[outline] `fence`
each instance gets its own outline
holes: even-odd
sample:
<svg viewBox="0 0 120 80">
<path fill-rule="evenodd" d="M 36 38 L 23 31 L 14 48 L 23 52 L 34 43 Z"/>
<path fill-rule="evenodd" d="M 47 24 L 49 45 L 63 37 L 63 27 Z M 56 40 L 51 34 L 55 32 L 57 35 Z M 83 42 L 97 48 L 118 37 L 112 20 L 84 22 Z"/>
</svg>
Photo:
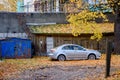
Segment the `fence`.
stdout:
<svg viewBox="0 0 120 80">
<path fill-rule="evenodd" d="M 28 37 L 26 33 L 0 33 L 0 39 L 4 39 L 10 37 L 14 37 L 27 39 Z"/>
</svg>

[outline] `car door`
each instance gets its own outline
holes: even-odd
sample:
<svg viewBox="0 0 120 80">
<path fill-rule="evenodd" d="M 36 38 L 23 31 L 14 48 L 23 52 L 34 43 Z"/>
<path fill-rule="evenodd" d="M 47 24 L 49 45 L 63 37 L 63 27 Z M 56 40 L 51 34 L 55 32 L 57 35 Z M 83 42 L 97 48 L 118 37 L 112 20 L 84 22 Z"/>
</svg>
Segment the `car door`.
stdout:
<svg viewBox="0 0 120 80">
<path fill-rule="evenodd" d="M 64 46 L 62 49 L 65 54 L 67 58 L 72 59 L 75 57 L 74 52 L 74 51 L 71 46 L 72 45 L 66 45 L 68 46 Z"/>
<path fill-rule="evenodd" d="M 75 45 L 73 46 L 74 54 L 76 59 L 85 59 L 87 55 L 87 52 L 86 51 L 83 47 Z"/>
</svg>

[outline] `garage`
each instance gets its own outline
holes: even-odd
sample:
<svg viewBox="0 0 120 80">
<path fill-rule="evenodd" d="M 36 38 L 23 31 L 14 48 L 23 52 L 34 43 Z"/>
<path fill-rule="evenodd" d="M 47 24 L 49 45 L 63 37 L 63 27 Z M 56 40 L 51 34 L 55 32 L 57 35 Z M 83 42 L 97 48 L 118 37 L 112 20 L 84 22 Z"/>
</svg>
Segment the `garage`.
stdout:
<svg viewBox="0 0 120 80">
<path fill-rule="evenodd" d="M 3 58 L 31 58 L 32 54 L 31 53 L 31 40 L 27 39 L 15 38 L 8 38 L 10 39 L 5 39 L 0 41 L 0 57 Z"/>
</svg>

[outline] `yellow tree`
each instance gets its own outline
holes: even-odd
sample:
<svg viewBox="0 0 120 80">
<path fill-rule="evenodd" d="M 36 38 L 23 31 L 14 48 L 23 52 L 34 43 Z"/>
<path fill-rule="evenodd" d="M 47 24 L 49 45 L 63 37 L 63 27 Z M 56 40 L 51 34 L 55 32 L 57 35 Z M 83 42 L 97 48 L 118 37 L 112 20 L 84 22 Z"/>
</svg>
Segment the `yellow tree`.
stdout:
<svg viewBox="0 0 120 80">
<path fill-rule="evenodd" d="M 13 12 L 14 11 L 15 13 L 17 6 L 17 0 L 1 0 L 0 5 L 0 10 L 5 11 L 12 11 Z"/>
<path fill-rule="evenodd" d="M 10 5 L 10 11 L 15 12 L 17 8 L 17 0 L 8 0 L 8 2 Z"/>
<path fill-rule="evenodd" d="M 0 10 L 3 11 L 4 9 L 4 5 L 2 4 L 0 4 Z"/>
<path fill-rule="evenodd" d="M 68 20 L 73 27 L 73 34 L 78 35 L 80 34 L 80 30 L 78 29 L 83 28 L 85 28 L 83 29 L 87 31 L 89 30 L 93 30 L 94 35 L 90 38 L 97 38 L 98 40 L 102 37 L 99 37 L 102 35 L 96 26 L 95 18 L 99 18 L 100 17 L 104 19 L 106 19 L 105 15 L 102 13 L 100 12 L 103 12 L 107 10 L 111 10 L 114 15 L 115 15 L 114 28 L 115 39 L 114 40 L 114 52 L 120 54 L 120 0 L 86 0 L 89 1 L 93 1 L 94 5 L 91 7 L 92 11 L 91 12 L 89 4 L 85 4 L 85 5 L 86 6 L 80 5 L 84 3 L 81 1 L 85 1 L 83 0 L 70 0 L 71 2 L 80 3 L 76 5 L 79 5 L 75 7 L 79 9 L 77 10 L 81 10 L 78 13 L 70 14 L 68 18 Z M 98 9 L 99 7 L 99 11 Z"/>
<path fill-rule="evenodd" d="M 83 29 L 85 33 L 93 33 L 93 36 L 91 36 L 91 39 L 95 39 L 100 40 L 102 37 L 102 33 L 99 28 L 100 27 L 95 26 L 97 25 L 96 20 L 97 18 L 101 18 L 104 20 L 102 21 L 107 21 L 107 19 L 105 15 L 101 12 L 99 11 L 95 11 L 93 12 L 88 9 L 89 7 L 87 3 L 85 2 L 82 1 L 84 0 L 71 0 L 71 4 L 75 3 L 73 4 L 75 4 L 75 9 L 72 10 L 76 10 L 72 12 L 68 17 L 68 22 L 71 24 L 69 25 L 73 27 L 73 31 L 72 32 L 74 36 L 77 36 L 81 34 L 81 32 L 84 32 L 82 31 Z"/>
</svg>

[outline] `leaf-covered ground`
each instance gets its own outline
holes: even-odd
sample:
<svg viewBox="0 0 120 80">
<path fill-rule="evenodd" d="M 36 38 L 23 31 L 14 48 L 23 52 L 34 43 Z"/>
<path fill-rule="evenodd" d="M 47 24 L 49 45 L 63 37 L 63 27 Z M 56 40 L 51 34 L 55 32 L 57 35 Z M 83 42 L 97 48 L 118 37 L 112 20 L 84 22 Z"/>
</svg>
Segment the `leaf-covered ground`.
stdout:
<svg viewBox="0 0 120 80">
<path fill-rule="evenodd" d="M 5 59 L 0 62 L 0 80 L 4 79 L 11 80 L 44 80 L 82 80 L 80 79 L 85 80 L 106 80 L 105 77 L 106 62 L 105 59 L 106 58 L 105 54 L 103 54 L 100 60 L 86 60 L 68 61 L 61 62 L 57 61 L 52 61 L 47 57 L 35 57 L 31 59 Z M 111 62 L 111 70 L 110 77 L 106 79 L 108 80 L 119 80 L 120 78 L 120 55 L 112 55 Z"/>
</svg>

